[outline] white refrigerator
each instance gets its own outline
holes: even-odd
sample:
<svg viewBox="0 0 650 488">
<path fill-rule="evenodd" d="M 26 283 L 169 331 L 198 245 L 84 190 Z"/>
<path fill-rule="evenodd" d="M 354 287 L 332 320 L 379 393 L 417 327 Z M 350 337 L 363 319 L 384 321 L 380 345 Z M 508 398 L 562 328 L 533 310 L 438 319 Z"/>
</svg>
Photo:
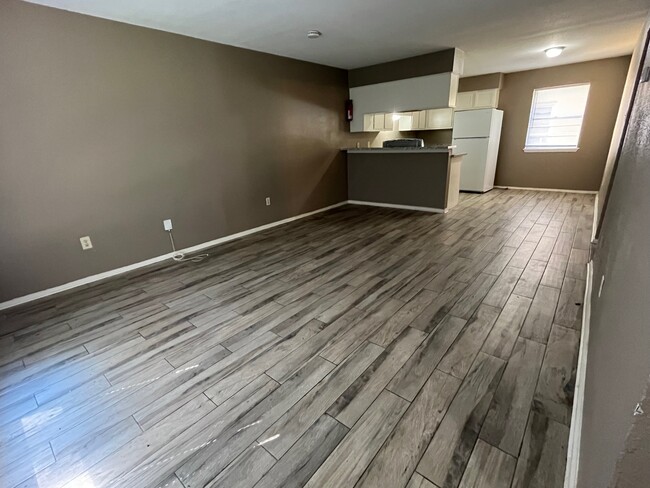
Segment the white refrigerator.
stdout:
<svg viewBox="0 0 650 488">
<path fill-rule="evenodd" d="M 495 109 L 478 109 L 478 110 L 455 111 L 452 135 L 455 154 L 466 153 L 461 164 L 460 191 L 487 192 L 493 188 L 497 161 L 503 115 L 503 111 Z"/>
</svg>

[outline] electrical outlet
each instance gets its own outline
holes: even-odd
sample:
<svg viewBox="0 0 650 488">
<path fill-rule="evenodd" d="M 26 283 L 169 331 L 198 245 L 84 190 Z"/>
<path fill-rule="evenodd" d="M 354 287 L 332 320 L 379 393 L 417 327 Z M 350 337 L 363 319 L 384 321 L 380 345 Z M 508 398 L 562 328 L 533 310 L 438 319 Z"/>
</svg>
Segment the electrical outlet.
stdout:
<svg viewBox="0 0 650 488">
<path fill-rule="evenodd" d="M 80 238 L 80 242 L 82 247 L 82 250 L 88 250 L 93 248 L 93 246 L 91 240 L 89 236 L 85 236 Z"/>
<path fill-rule="evenodd" d="M 165 232 L 166 231 L 171 231 L 172 229 L 172 223 L 171 219 L 165 219 L 167 220 L 163 220 L 163 224 Z"/>
<path fill-rule="evenodd" d="M 271 201 L 270 197 L 266 197 L 266 206 L 270 206 L 271 205 Z"/>
</svg>

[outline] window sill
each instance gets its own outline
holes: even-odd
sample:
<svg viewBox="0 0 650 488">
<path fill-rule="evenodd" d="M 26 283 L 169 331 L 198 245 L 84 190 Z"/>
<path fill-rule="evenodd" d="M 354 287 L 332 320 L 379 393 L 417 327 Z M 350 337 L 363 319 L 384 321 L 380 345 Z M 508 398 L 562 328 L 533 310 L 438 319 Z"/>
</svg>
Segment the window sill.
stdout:
<svg viewBox="0 0 650 488">
<path fill-rule="evenodd" d="M 579 148 L 578 147 L 568 148 L 555 148 L 551 147 L 543 148 L 530 148 L 526 147 L 522 150 L 525 152 L 535 153 L 540 152 L 577 152 Z"/>
</svg>

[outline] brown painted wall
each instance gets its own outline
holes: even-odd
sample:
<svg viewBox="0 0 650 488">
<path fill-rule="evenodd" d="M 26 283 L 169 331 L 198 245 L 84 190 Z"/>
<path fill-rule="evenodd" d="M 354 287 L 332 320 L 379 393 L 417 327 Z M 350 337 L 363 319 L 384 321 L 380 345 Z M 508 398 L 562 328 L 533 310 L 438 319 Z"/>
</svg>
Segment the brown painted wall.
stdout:
<svg viewBox="0 0 650 488">
<path fill-rule="evenodd" d="M 629 56 L 620 57 L 534 70 L 506 74 L 499 98 L 499 108 L 505 111 L 495 185 L 543 188 L 586 190 L 594 191 L 599 189 L 630 60 Z M 580 83 L 591 82 L 591 87 L 582 130 L 579 151 L 571 153 L 523 153 L 533 93 L 534 89 Z"/>
<path fill-rule="evenodd" d="M 348 145 L 347 125 L 343 120 L 343 104 L 349 93 L 345 71 L 10 0 L 0 1 L 0 256 L 0 302 L 169 252 L 170 245 L 161 220 L 172 217 L 177 246 L 183 248 L 339 202 L 347 198 L 345 155 L 338 148 Z M 82 253 L 78 237 L 91 235 L 95 249 Z M 273 199 L 270 208 L 264 205 L 266 195 Z"/>
<path fill-rule="evenodd" d="M 427 54 L 379 64 L 355 69 L 349 70 L 349 86 L 354 87 L 398 80 L 441 73 L 453 71 L 455 55 L 455 49 L 452 48 Z"/>
<path fill-rule="evenodd" d="M 627 488 L 648 486 L 650 443 L 650 403 L 647 398 L 648 379 L 650 374 L 650 322 L 650 219 L 647 214 L 650 207 L 650 125 L 650 82 L 640 84 L 633 106 L 629 125 L 613 182 L 600 236 L 595 250 L 591 314 L 580 459 L 579 488 Z M 640 418 L 632 416 L 637 403 L 643 403 L 645 412 Z M 604 275 L 602 294 L 598 296 L 601 280 Z M 645 66 L 650 68 L 650 59 L 646 58 Z M 644 480 L 640 485 L 634 480 Z"/>
<path fill-rule="evenodd" d="M 459 86 L 458 91 L 462 92 L 500 88 L 502 87 L 504 75 L 503 73 L 493 73 L 489 74 L 462 78 L 459 81 Z"/>
</svg>

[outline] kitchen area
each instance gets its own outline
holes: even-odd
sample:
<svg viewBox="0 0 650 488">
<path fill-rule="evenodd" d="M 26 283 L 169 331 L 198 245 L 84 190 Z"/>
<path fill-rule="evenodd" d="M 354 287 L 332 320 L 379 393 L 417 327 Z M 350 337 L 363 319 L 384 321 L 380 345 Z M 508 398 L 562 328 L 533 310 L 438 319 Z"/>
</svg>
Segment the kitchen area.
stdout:
<svg viewBox="0 0 650 488">
<path fill-rule="evenodd" d="M 348 167 L 348 196 L 351 203 L 444 213 L 457 205 L 460 191 L 482 193 L 493 189 L 503 112 L 497 109 L 501 78 L 488 80 L 479 87 L 462 86 L 464 53 L 457 48 L 349 71 L 349 86 L 348 117 L 351 135 L 365 132 L 366 139 L 346 148 Z M 372 142 L 367 139 L 368 133 L 378 134 Z"/>
</svg>

